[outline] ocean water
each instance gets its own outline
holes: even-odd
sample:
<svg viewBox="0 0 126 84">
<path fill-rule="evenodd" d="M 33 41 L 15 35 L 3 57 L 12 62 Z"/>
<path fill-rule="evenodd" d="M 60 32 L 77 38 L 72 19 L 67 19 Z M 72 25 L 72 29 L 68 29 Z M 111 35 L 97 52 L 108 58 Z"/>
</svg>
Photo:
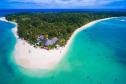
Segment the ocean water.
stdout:
<svg viewBox="0 0 126 84">
<path fill-rule="evenodd" d="M 21 13 L 23 12 L 24 13 L 39 12 L 117 12 L 117 9 L 2 9 L 4 10 L 0 9 L 1 13 L 0 11 L 0 16 L 3 16 L 8 14 Z M 122 13 L 126 11 L 126 9 L 119 9 L 118 12 Z"/>
<path fill-rule="evenodd" d="M 11 31 L 12 28 L 16 26 L 13 24 L 1 21 L 0 22 L 0 84 L 7 84 L 3 82 L 5 82 L 11 80 L 12 76 L 13 78 L 14 73 L 12 69 L 10 58 L 11 58 L 15 43 L 16 43 L 16 40 L 12 32 Z"/>
<path fill-rule="evenodd" d="M 118 17 L 120 18 L 115 18 L 99 22 L 89 27 L 85 30 L 80 31 L 74 38 L 67 52 L 62 60 L 55 69 L 47 71 L 48 70 L 37 70 L 39 71 L 33 70 L 26 70 L 19 66 L 17 66 L 12 58 L 13 56 L 13 52 L 16 41 L 14 36 L 11 30 L 15 25 L 9 23 L 1 22 L 0 20 L 0 39 L 1 37 L 0 44 L 0 84 L 126 84 L 126 19 L 125 17 Z"/>
</svg>

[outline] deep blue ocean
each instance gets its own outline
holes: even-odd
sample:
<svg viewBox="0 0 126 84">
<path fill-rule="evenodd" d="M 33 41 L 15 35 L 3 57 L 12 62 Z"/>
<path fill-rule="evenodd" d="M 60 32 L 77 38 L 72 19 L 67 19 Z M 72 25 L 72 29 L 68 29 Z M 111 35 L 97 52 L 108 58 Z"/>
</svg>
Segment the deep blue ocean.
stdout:
<svg viewBox="0 0 126 84">
<path fill-rule="evenodd" d="M 43 76 L 38 76 L 35 74 L 40 74 L 45 72 L 43 70 L 35 71 L 27 70 L 21 67 L 16 65 L 13 61 L 13 55 L 14 47 L 16 43 L 16 40 L 11 30 L 15 25 L 11 23 L 0 21 L 0 84 L 126 84 L 126 17 L 117 17 L 119 18 L 115 18 L 99 22 L 89 27 L 85 30 L 83 30 L 78 33 L 77 33 L 72 42 L 70 45 L 69 49 L 62 60 L 57 67 L 53 70 L 51 70 Z"/>
<path fill-rule="evenodd" d="M 21 13 L 24 12 L 22 13 L 26 12 L 24 13 L 35 12 L 117 12 L 117 9 L 0 9 L 0 16 L 3 16 L 9 14 L 17 13 Z M 126 9 L 119 9 L 118 12 L 122 12 L 126 11 Z"/>
</svg>

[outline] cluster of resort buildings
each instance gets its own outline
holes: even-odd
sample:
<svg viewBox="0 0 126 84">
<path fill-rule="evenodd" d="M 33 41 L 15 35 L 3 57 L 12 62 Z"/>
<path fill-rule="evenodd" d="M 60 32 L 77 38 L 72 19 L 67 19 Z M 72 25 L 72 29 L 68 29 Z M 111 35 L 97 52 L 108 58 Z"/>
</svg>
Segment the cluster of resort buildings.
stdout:
<svg viewBox="0 0 126 84">
<path fill-rule="evenodd" d="M 37 41 L 36 45 L 40 45 L 41 41 L 45 47 L 46 46 L 57 44 L 56 43 L 58 40 L 58 38 L 56 37 L 49 39 L 47 39 L 43 36 L 45 35 L 41 35 L 37 38 Z"/>
</svg>

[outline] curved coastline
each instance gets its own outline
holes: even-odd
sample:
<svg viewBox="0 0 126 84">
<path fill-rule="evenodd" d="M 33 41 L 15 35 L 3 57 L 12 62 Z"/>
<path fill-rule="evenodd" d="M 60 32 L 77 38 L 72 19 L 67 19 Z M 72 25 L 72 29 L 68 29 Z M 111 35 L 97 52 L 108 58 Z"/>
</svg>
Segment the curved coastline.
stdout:
<svg viewBox="0 0 126 84">
<path fill-rule="evenodd" d="M 76 29 L 73 33 L 72 35 L 65 46 L 66 47 L 60 47 L 56 49 L 49 50 L 38 48 L 33 47 L 33 45 L 31 45 L 26 41 L 22 39 L 20 39 L 17 33 L 18 27 L 17 23 L 12 22 L 10 23 L 14 23 L 16 26 L 16 27 L 12 29 L 13 32 L 17 40 L 17 42 L 15 46 L 14 57 L 16 64 L 22 67 L 28 69 L 26 68 L 31 69 L 43 69 L 47 70 L 52 69 L 56 66 L 58 65 L 58 64 L 62 59 L 65 55 L 65 54 L 67 51 L 72 41 L 76 34 L 92 25 L 96 24 L 98 22 L 105 20 L 112 19 L 110 18 L 106 18 L 104 19 L 96 20 L 89 23 L 81 27 Z M 8 21 L 4 18 L 6 17 L 2 17 L 1 19 L 0 17 L 0 20 L 8 22 L 11 22 L 9 21 Z"/>
</svg>

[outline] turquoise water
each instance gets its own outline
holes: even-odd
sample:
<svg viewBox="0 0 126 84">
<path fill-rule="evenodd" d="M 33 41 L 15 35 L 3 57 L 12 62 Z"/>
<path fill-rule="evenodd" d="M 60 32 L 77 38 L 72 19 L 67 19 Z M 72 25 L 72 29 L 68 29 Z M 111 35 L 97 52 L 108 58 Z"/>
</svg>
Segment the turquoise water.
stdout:
<svg viewBox="0 0 126 84">
<path fill-rule="evenodd" d="M 33 71 L 27 70 L 15 65 L 11 60 L 13 49 L 16 41 L 14 37 L 14 36 L 10 30 L 15 25 L 3 22 L 0 22 L 0 33 L 1 40 L 0 41 L 0 48 L 1 46 L 0 53 L 0 84 L 52 84 L 126 84 L 126 22 L 119 20 L 125 19 L 126 21 L 126 18 L 122 17 L 118 18 L 114 18 L 109 20 L 99 22 L 78 33 L 74 38 L 64 58 L 57 67 L 53 70 L 48 71 L 46 70 Z"/>
<path fill-rule="evenodd" d="M 13 24 L 1 21 L 0 22 L 0 84 L 7 84 L 4 82 L 11 80 L 14 74 L 13 69 L 12 71 L 11 61 L 9 60 L 11 57 L 12 52 L 14 48 L 14 46 L 16 42 L 16 40 L 12 32 L 11 33 L 11 29 L 16 25 Z"/>
</svg>

